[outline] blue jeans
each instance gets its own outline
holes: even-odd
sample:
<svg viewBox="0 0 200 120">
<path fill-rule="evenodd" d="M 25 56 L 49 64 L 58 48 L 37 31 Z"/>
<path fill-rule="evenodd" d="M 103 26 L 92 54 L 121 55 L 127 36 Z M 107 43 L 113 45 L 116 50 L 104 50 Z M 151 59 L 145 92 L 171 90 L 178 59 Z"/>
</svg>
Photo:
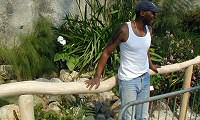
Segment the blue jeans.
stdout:
<svg viewBox="0 0 200 120">
<path fill-rule="evenodd" d="M 146 73 L 136 78 L 129 80 L 119 80 L 119 90 L 121 99 L 122 107 L 126 105 L 129 102 L 137 100 L 141 100 L 150 97 L 150 77 L 149 73 Z M 148 111 L 149 103 L 143 103 L 145 104 L 140 104 L 133 107 L 129 107 L 127 110 L 123 115 L 123 120 L 147 120 L 148 118 Z"/>
</svg>

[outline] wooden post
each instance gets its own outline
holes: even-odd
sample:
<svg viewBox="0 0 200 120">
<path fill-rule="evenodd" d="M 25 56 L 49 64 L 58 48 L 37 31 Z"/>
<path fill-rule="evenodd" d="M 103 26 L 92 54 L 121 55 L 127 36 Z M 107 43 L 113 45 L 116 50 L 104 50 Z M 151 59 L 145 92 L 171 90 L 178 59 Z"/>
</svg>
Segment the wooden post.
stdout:
<svg viewBox="0 0 200 120">
<path fill-rule="evenodd" d="M 180 111 L 179 120 L 185 120 L 186 119 L 186 115 L 187 111 L 188 103 L 190 97 L 190 93 L 184 93 L 182 97 L 181 106 L 179 107 L 181 107 Z M 188 67 L 185 72 L 183 85 L 183 89 L 191 88 L 190 87 L 191 81 L 193 70 L 193 65 L 192 65 Z"/>
<path fill-rule="evenodd" d="M 19 98 L 19 107 L 21 118 L 21 120 L 35 120 L 34 115 L 34 110 L 33 99 L 33 95 L 21 95 Z"/>
</svg>

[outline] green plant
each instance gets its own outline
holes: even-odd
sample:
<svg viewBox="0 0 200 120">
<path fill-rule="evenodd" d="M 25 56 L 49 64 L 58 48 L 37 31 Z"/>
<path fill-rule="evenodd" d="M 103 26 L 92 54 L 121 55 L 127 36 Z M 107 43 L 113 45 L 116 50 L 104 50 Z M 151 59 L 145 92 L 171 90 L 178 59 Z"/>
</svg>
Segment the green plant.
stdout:
<svg viewBox="0 0 200 120">
<path fill-rule="evenodd" d="M 184 27 L 186 31 L 189 31 L 197 34 L 200 35 L 200 13 L 199 15 L 200 11 L 200 7 L 199 6 L 195 6 L 194 8 L 187 11 L 187 14 L 186 12 L 182 20 L 182 24 L 186 25 Z"/>
<path fill-rule="evenodd" d="M 0 107 L 5 106 L 3 105 L 8 105 L 10 103 L 6 100 L 2 99 L 0 99 Z"/>
<path fill-rule="evenodd" d="M 105 23 L 104 22 L 106 18 L 104 18 L 105 16 L 105 9 L 106 11 L 105 3 L 103 6 L 99 1 L 95 1 L 94 5 L 92 4 L 88 1 L 86 1 L 87 3 L 85 7 L 87 8 L 89 6 L 91 9 L 91 17 L 87 17 L 88 11 L 88 9 L 85 9 L 85 15 L 83 16 L 78 16 L 66 15 L 65 20 L 66 22 L 61 26 L 57 30 L 57 34 L 62 36 L 67 40 L 67 44 L 64 46 L 62 52 L 55 55 L 55 61 L 64 60 L 71 71 L 74 70 L 80 71 L 87 70 L 94 70 L 96 67 L 97 63 L 102 51 L 111 35 L 110 30 L 112 31 L 112 28 L 114 24 L 113 25 L 109 25 L 110 20 Z M 80 3 L 77 0 L 77 5 L 80 6 Z M 73 66 L 68 63 L 74 63 Z M 71 62 L 71 61 L 75 61 L 76 62 Z"/>
<path fill-rule="evenodd" d="M 168 58 L 172 57 L 176 60 L 177 58 L 183 60 L 187 60 L 193 58 L 194 56 L 199 54 L 199 46 L 197 41 L 199 40 L 199 36 L 197 35 L 193 35 L 195 34 L 187 31 L 191 31 L 190 30 L 195 27 L 187 27 L 188 24 L 191 19 L 196 19 L 194 23 L 194 25 L 198 24 L 198 19 L 196 17 L 198 13 L 199 13 L 197 8 L 196 10 L 194 6 L 193 8 L 193 4 L 192 1 L 182 0 L 172 1 L 174 0 L 164 0 L 160 2 L 160 5 L 162 9 L 161 13 L 158 14 L 158 18 L 153 25 L 155 31 L 154 34 L 152 42 L 155 47 L 157 48 L 158 52 L 158 54 L 162 56 L 164 58 Z M 179 61 L 173 61 L 176 62 L 181 62 Z"/>
<path fill-rule="evenodd" d="M 55 40 L 54 35 L 52 29 L 52 24 L 49 22 L 50 20 L 43 18 L 39 18 L 35 23 L 33 32 L 27 35 L 22 35 L 19 37 L 20 43 L 18 46 L 14 46 L 10 51 L 8 58 L 9 62 L 13 67 L 12 68 L 14 71 L 16 75 L 18 80 L 23 80 L 34 79 L 40 76 L 45 73 L 49 73 L 56 68 L 55 67 L 53 60 L 55 48 Z"/>
<path fill-rule="evenodd" d="M 163 65 L 177 63 L 182 62 L 187 60 L 192 59 L 196 56 L 198 55 L 198 49 L 195 45 L 195 41 L 197 41 L 197 38 L 191 34 L 183 31 L 181 35 L 175 35 L 173 34 L 169 31 L 167 31 L 165 36 L 163 38 L 162 36 L 158 37 L 154 37 L 153 39 L 154 39 L 153 43 L 156 47 L 157 45 L 157 53 L 163 57 L 164 58 L 162 62 Z M 166 45 L 163 45 L 164 44 Z"/>
<path fill-rule="evenodd" d="M 194 51 L 196 55 L 199 55 L 200 54 L 200 50 L 199 45 L 200 45 L 198 41 L 199 41 L 200 37 L 200 16 L 199 11 L 200 13 L 200 7 L 198 6 L 197 6 L 192 9 L 187 11 L 189 12 L 185 13 L 184 17 L 181 22 L 184 26 L 183 25 L 184 30 L 189 32 L 193 39 L 192 42 L 194 46 Z"/>
<path fill-rule="evenodd" d="M 95 113 L 94 109 L 88 106 L 89 102 L 87 98 L 81 98 L 77 95 L 74 95 L 70 97 L 64 96 L 61 97 L 60 106 L 61 112 L 63 113 L 62 120 L 67 120 L 65 119 L 72 120 L 85 120 L 83 119 L 87 116 L 91 116 L 96 114 Z"/>
<path fill-rule="evenodd" d="M 38 120 L 85 120 L 85 118 L 86 116 L 95 115 L 95 111 L 92 108 L 88 107 L 88 105 L 89 101 L 85 98 L 79 98 L 79 97 L 75 95 L 73 96 L 61 96 L 61 98 L 59 101 L 58 99 L 60 111 L 58 112 L 51 110 L 47 111 L 43 111 L 42 108 L 43 108 L 42 103 L 37 104 L 34 108 L 35 119 Z"/>
<path fill-rule="evenodd" d="M 151 76 L 151 85 L 153 85 L 155 90 L 156 90 L 156 94 L 153 95 L 159 95 L 165 93 L 167 93 L 179 90 L 182 88 L 183 78 L 182 79 L 181 74 L 183 77 L 183 73 L 178 73 L 181 75 L 179 75 L 172 73 L 168 73 L 170 74 L 162 75 L 157 75 Z"/>
<path fill-rule="evenodd" d="M 85 10 L 83 13 L 80 9 L 80 15 L 72 15 L 70 14 L 66 15 L 64 24 L 55 29 L 55 33 L 59 36 L 63 36 L 66 41 L 66 45 L 61 48 L 60 52 L 56 53 L 54 60 L 56 62 L 66 62 L 66 66 L 72 71 L 75 70 L 81 72 L 89 71 L 93 71 L 96 69 L 98 61 L 101 55 L 103 50 L 115 31 L 120 25 L 126 21 L 133 20 L 135 15 L 134 11 L 134 7 L 136 0 L 121 1 L 121 0 L 106 2 L 108 1 L 102 1 L 98 0 L 92 1 L 86 0 Z M 105 68 L 104 74 L 109 75 L 116 73 L 119 65 L 119 48 L 117 48 L 110 57 Z M 155 60 L 161 59 L 156 54 L 152 53 L 152 57 L 153 55 Z M 79 9 L 80 7 L 80 1 L 76 0 Z"/>
<path fill-rule="evenodd" d="M 184 0 L 175 0 L 177 1 L 171 0 L 162 0 L 160 3 L 160 5 L 162 9 L 162 11 L 158 14 L 158 18 L 155 22 L 153 27 L 154 27 L 155 32 L 156 36 L 158 34 L 165 34 L 166 31 L 171 31 L 171 33 L 176 34 L 174 33 L 178 34 L 181 30 L 181 26 L 182 27 L 181 21 L 185 13 L 190 9 L 191 9 L 192 5 L 193 5 L 192 1 Z"/>
<path fill-rule="evenodd" d="M 9 51 L 9 49 L 3 44 L 1 44 L 0 47 L 0 52 L 1 50 L 0 55 L 0 65 L 7 65 L 8 63 L 8 56 L 7 58 Z"/>
<path fill-rule="evenodd" d="M 34 105 L 34 115 L 36 120 L 38 120 L 42 119 L 43 114 L 42 111 L 42 107 L 43 109 L 42 103 L 38 103 L 35 107 Z"/>
<path fill-rule="evenodd" d="M 161 63 L 163 58 L 161 57 L 163 56 L 161 56 L 156 53 L 156 49 L 152 47 L 149 49 L 149 50 L 151 58 L 151 60 L 155 62 L 160 64 Z"/>
<path fill-rule="evenodd" d="M 56 113 L 56 112 L 51 110 L 49 111 L 43 111 L 42 108 L 43 108 L 42 103 L 37 104 L 34 108 L 34 112 L 35 116 L 34 114 L 36 120 L 60 120 L 60 114 Z"/>
</svg>

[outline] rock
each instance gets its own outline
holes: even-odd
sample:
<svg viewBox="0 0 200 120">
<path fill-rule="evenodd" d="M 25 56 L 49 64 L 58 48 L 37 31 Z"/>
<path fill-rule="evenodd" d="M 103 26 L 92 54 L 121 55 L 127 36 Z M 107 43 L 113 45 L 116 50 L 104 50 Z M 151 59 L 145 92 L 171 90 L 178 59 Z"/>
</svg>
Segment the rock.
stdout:
<svg viewBox="0 0 200 120">
<path fill-rule="evenodd" d="M 4 80 L 0 78 L 0 85 L 3 84 L 5 84 L 5 81 Z"/>
<path fill-rule="evenodd" d="M 13 115 L 16 113 L 16 115 L 20 120 L 20 116 L 19 107 L 17 105 L 13 104 L 9 105 L 6 105 L 0 108 L 0 119 L 3 120 L 16 120 L 15 116 Z M 15 113 L 14 112 L 15 110 Z"/>
<path fill-rule="evenodd" d="M 84 73 L 80 75 L 80 77 L 85 78 L 89 78 L 94 75 L 93 74 L 92 72 L 86 72 L 88 73 Z"/>
<path fill-rule="evenodd" d="M 72 78 L 74 80 L 78 78 L 78 75 L 79 73 L 75 71 L 73 71 L 70 75 Z"/>
<path fill-rule="evenodd" d="M 94 116 L 88 116 L 83 119 L 85 120 L 95 120 Z"/>
<path fill-rule="evenodd" d="M 114 116 L 113 112 L 111 110 L 107 110 L 104 114 L 107 119 L 110 118 Z"/>
<path fill-rule="evenodd" d="M 38 103 L 42 103 L 43 102 L 42 97 L 44 95 L 34 95 L 33 98 L 33 103 L 35 107 Z"/>
<path fill-rule="evenodd" d="M 44 73 L 42 76 L 42 78 L 50 79 L 53 78 L 58 78 L 59 76 L 57 72 L 53 71 L 53 72 L 49 74 L 50 73 Z"/>
<path fill-rule="evenodd" d="M 51 78 L 50 80 L 45 78 L 39 78 L 34 81 L 45 82 L 63 82 L 58 78 Z"/>
<path fill-rule="evenodd" d="M 18 82 L 17 80 L 9 80 L 9 83 L 13 83 Z"/>
<path fill-rule="evenodd" d="M 115 120 L 115 119 L 111 117 L 106 120 Z"/>
<path fill-rule="evenodd" d="M 111 99 L 116 95 L 111 91 L 106 92 L 100 93 L 100 95 L 101 101 L 105 101 L 107 99 L 113 100 Z"/>
<path fill-rule="evenodd" d="M 158 119 L 158 115 L 159 115 L 159 119 L 162 120 L 166 118 L 168 119 L 166 120 L 172 120 L 173 114 L 170 109 L 168 112 L 166 117 L 166 110 L 160 110 L 160 112 L 157 110 L 153 112 L 153 116 L 150 118 L 153 120 L 157 120 Z M 175 116 L 174 119 L 174 120 L 178 120 Z"/>
<path fill-rule="evenodd" d="M 57 106 L 60 106 L 59 102 L 55 101 L 56 102 L 51 102 L 49 105 L 49 109 L 54 111 L 58 113 L 61 111 L 60 107 Z"/>
<path fill-rule="evenodd" d="M 114 96 L 116 95 L 111 91 L 106 92 L 100 93 L 100 100 L 106 107 L 110 107 L 112 103 L 113 99 L 114 98 L 116 98 Z"/>
<path fill-rule="evenodd" d="M 103 105 L 101 105 L 100 112 L 103 113 L 107 113 L 105 112 L 109 109 Z"/>
<path fill-rule="evenodd" d="M 34 81 L 45 82 L 50 82 L 50 80 L 48 79 L 43 78 L 39 78 Z"/>
<path fill-rule="evenodd" d="M 12 72 L 12 66 L 10 65 L 0 65 L 0 70 L 1 76 L 3 74 L 5 80 L 9 80 L 12 79 L 12 75 L 13 77 Z"/>
<path fill-rule="evenodd" d="M 111 106 L 111 110 L 113 111 L 117 109 L 119 110 L 121 106 L 121 100 L 120 99 L 118 100 Z"/>
<path fill-rule="evenodd" d="M 51 78 L 49 82 L 58 82 L 56 83 L 63 82 L 58 78 Z"/>
<path fill-rule="evenodd" d="M 69 82 L 73 81 L 73 79 L 69 72 L 67 70 L 63 69 L 60 71 L 60 77 L 59 78 L 64 82 Z"/>
<path fill-rule="evenodd" d="M 107 100 L 103 101 L 104 106 L 109 107 L 112 105 L 111 100 L 109 99 L 105 99 Z"/>
<path fill-rule="evenodd" d="M 90 79 L 87 78 L 79 78 L 75 81 L 78 82 L 85 82 L 85 81 Z"/>
<path fill-rule="evenodd" d="M 102 103 L 98 102 L 97 102 L 94 109 L 96 112 L 99 112 L 102 106 Z"/>
<path fill-rule="evenodd" d="M 103 114 L 98 114 L 97 116 L 97 120 L 106 120 L 105 115 Z"/>
</svg>

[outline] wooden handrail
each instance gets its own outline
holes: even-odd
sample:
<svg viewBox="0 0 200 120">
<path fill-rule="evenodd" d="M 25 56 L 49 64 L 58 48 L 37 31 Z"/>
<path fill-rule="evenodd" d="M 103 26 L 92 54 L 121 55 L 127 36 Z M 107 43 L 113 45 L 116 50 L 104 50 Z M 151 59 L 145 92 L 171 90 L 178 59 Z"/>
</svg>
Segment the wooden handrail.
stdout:
<svg viewBox="0 0 200 120">
<path fill-rule="evenodd" d="M 35 94 L 43 94 L 55 95 L 74 94 L 93 93 L 98 93 L 108 91 L 112 89 L 117 83 L 116 76 L 114 76 L 102 82 L 101 83 L 101 84 L 97 90 L 94 89 L 90 90 L 89 91 L 84 82 L 79 82 L 59 83 L 46 82 L 30 81 L 25 81 L 12 83 L 4 84 L 0 85 L 0 98 L 3 97 L 14 96 L 18 95 Z M 200 62 L 200 56 L 197 56 L 196 58 L 180 63 L 173 64 L 171 65 L 161 66 L 161 68 L 158 68 L 158 72 L 157 74 L 161 74 L 173 72 L 178 71 L 187 67 L 191 65 L 199 64 Z M 150 74 L 153 75 L 155 75 L 156 73 L 150 70 Z"/>
<path fill-rule="evenodd" d="M 33 98 L 32 94 L 55 95 L 77 94 L 90 93 L 96 93 L 108 91 L 112 89 L 117 83 L 117 78 L 118 77 L 114 76 L 102 82 L 101 83 L 101 84 L 97 90 L 91 89 L 93 90 L 89 90 L 86 86 L 84 82 L 79 82 L 59 83 L 45 82 L 31 81 L 27 81 L 12 83 L 4 84 L 0 85 L 0 98 L 3 97 L 14 96 L 21 95 L 19 98 L 20 111 L 21 115 L 21 120 L 34 120 L 34 113 Z M 192 65 L 199 64 L 200 62 L 200 56 L 197 56 L 196 58 L 189 60 L 185 62 L 173 64 L 171 65 L 161 66 L 161 68 L 158 68 L 158 73 L 156 73 L 150 70 L 150 75 L 161 74 L 173 72 L 186 68 Z M 184 117 L 185 113 L 181 115 Z"/>
</svg>

